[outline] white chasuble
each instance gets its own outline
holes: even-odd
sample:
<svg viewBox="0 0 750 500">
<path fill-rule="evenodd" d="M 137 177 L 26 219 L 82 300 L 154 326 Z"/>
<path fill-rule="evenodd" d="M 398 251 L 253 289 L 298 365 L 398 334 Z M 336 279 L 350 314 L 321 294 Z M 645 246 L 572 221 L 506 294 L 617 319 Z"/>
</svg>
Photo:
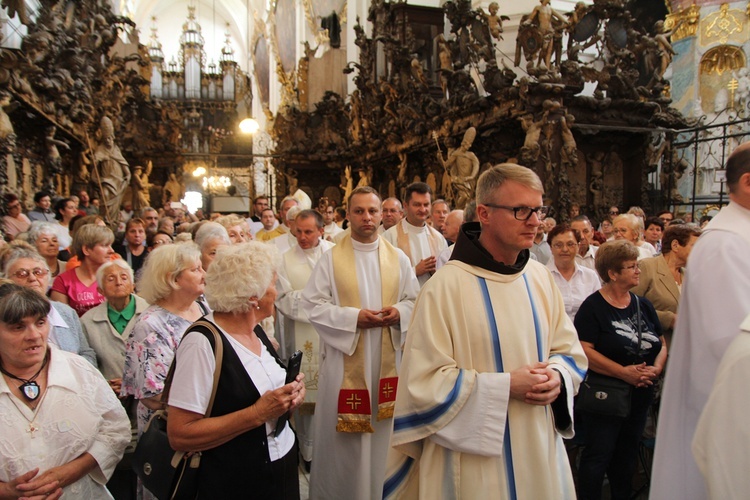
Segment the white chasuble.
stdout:
<svg viewBox="0 0 750 500">
<path fill-rule="evenodd" d="M 587 361 L 573 325 L 566 313 L 562 297 L 549 271 L 536 261 L 529 261 L 516 274 L 502 274 L 452 259 L 423 287 L 415 308 L 405 347 L 394 418 L 394 431 L 384 487 L 384 497 L 411 499 L 457 498 L 466 499 L 552 499 L 575 498 L 574 484 L 562 439 L 572 437 L 572 409 L 573 397 L 587 369 Z M 510 398 L 510 371 L 540 361 L 546 362 L 559 373 L 564 390 L 554 404 L 562 416 L 561 422 L 556 422 L 551 406 L 532 405 Z"/>
</svg>

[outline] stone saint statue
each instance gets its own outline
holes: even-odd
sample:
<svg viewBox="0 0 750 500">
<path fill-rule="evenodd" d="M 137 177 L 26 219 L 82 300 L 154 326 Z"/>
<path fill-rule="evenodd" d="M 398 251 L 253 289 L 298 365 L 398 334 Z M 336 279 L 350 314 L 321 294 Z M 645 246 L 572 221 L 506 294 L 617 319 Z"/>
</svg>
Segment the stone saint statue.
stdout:
<svg viewBox="0 0 750 500">
<path fill-rule="evenodd" d="M 135 212 L 137 212 L 146 207 L 150 206 L 150 196 L 149 191 L 150 185 L 149 180 L 149 176 L 152 169 L 152 163 L 150 160 L 145 171 L 142 166 L 135 166 L 131 185 L 132 191 L 132 205 Z"/>
<path fill-rule="evenodd" d="M 475 185 L 480 166 L 477 156 L 469 150 L 476 136 L 476 128 L 470 127 L 465 133 L 462 141 L 459 147 L 454 149 L 449 149 L 447 159 L 443 158 L 442 154 L 438 150 L 438 159 L 445 169 L 449 176 L 454 201 L 456 209 L 463 209 L 468 201 L 474 197 Z"/>
<path fill-rule="evenodd" d="M 104 214 L 109 224 L 116 224 L 119 219 L 120 206 L 124 192 L 130 183 L 131 177 L 130 169 L 119 148 L 114 141 L 114 128 L 111 120 L 106 116 L 102 118 L 100 125 L 101 140 L 94 153 L 95 166 L 94 171 L 94 180 L 101 188 L 101 198 L 100 213 Z"/>
<path fill-rule="evenodd" d="M 165 203 L 172 202 L 177 202 L 181 201 L 184 197 L 185 191 L 184 186 L 178 181 L 177 177 L 174 173 L 170 173 L 169 178 L 164 187 L 164 193 Z"/>
</svg>

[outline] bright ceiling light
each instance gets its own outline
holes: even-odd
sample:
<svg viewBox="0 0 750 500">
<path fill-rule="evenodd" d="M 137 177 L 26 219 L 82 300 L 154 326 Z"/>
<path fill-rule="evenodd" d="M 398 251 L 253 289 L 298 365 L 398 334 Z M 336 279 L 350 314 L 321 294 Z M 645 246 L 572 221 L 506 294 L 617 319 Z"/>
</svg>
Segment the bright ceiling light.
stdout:
<svg viewBox="0 0 750 500">
<path fill-rule="evenodd" d="M 253 134 L 259 130 L 260 126 L 256 120 L 252 118 L 246 118 L 240 122 L 239 127 L 243 134 Z"/>
</svg>

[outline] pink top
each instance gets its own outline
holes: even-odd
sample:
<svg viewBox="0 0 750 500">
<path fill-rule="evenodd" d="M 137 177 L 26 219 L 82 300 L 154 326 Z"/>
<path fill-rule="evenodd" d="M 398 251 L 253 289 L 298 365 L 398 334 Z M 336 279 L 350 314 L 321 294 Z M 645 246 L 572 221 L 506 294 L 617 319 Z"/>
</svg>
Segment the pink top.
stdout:
<svg viewBox="0 0 750 500">
<path fill-rule="evenodd" d="M 6 234 L 14 238 L 20 233 L 25 232 L 28 230 L 31 223 L 27 216 L 21 213 L 18 217 L 12 217 L 8 215 L 3 217 L 4 225 Z"/>
<path fill-rule="evenodd" d="M 58 292 L 67 296 L 69 300 L 69 305 L 81 316 L 90 309 L 102 303 L 107 299 L 98 292 L 96 280 L 88 287 L 83 284 L 77 276 L 75 268 L 56 276 L 52 286 L 52 291 Z"/>
</svg>

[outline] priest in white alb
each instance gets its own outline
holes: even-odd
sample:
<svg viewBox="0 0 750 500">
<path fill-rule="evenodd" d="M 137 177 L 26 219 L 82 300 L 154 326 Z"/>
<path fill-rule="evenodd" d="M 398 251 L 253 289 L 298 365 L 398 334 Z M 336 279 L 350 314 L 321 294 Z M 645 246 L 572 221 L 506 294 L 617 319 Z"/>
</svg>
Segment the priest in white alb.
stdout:
<svg viewBox="0 0 750 500">
<path fill-rule="evenodd" d="M 423 287 L 415 307 L 405 346 L 394 418 L 394 427 L 383 492 L 383 497 L 409 499 L 556 499 L 575 498 L 574 484 L 562 438 L 573 437 L 573 399 L 589 365 L 550 270 L 529 258 L 536 231 L 548 209 L 542 205 L 543 188 L 540 180 L 529 168 L 503 163 L 484 172 L 477 183 L 477 223 L 463 224 L 450 260 Z"/>
<path fill-rule="evenodd" d="M 308 470 L 312 459 L 313 440 L 312 421 L 317 394 L 319 371 L 319 336 L 303 311 L 300 303 L 302 292 L 306 285 L 315 266 L 323 254 L 335 245 L 323 239 L 323 217 L 315 210 L 302 210 L 295 219 L 297 245 L 283 254 L 278 273 L 276 308 L 283 315 L 285 338 L 294 342 L 286 348 L 290 352 L 300 349 L 303 353 L 301 372 L 305 373 L 306 399 L 294 416 L 295 429 L 299 440 L 300 452 Z"/>
<path fill-rule="evenodd" d="M 365 500 L 380 498 L 391 431 L 401 349 L 419 287 L 410 262 L 404 254 L 379 236 L 377 231 L 381 218 L 381 200 L 377 192 L 368 186 L 352 191 L 347 204 L 351 233 L 324 255 L 315 268 L 302 295 L 302 308 L 320 336 L 320 366 L 316 407 L 313 423 L 315 442 L 310 483 L 310 500 L 342 499 Z"/>
<path fill-rule="evenodd" d="M 730 201 L 708 224 L 692 250 L 685 274 L 675 328 L 670 349 L 660 409 L 650 494 L 652 500 L 679 499 L 683 500 L 707 498 L 706 486 L 690 450 L 699 416 L 703 410 L 716 375 L 718 365 L 727 348 L 739 332 L 739 325 L 750 312 L 750 226 L 750 143 L 745 143 L 733 151 L 726 164 L 726 179 Z M 737 390 L 744 390 L 744 381 L 737 380 Z M 725 429 L 729 433 L 738 432 L 739 426 Z"/>
<path fill-rule="evenodd" d="M 383 237 L 390 243 L 403 251 L 410 260 L 421 288 L 436 270 L 437 258 L 447 246 L 447 242 L 441 233 L 426 223 L 430 215 L 432 190 L 426 183 L 417 182 L 409 185 L 405 191 L 405 208 L 406 216 L 399 222 L 383 233 Z"/>
</svg>

